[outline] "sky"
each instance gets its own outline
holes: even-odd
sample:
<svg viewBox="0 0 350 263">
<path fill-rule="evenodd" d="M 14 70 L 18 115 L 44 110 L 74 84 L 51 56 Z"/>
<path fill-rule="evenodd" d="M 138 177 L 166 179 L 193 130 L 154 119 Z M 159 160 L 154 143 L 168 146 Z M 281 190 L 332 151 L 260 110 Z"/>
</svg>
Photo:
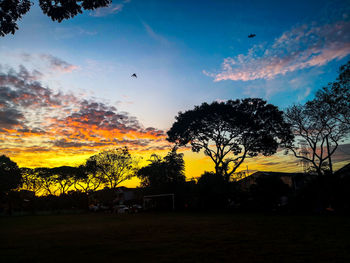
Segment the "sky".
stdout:
<svg viewBox="0 0 350 263">
<path fill-rule="evenodd" d="M 166 140 L 166 132 L 171 126 L 178 112 L 188 110 L 201 103 L 249 97 L 260 97 L 277 106 L 282 110 L 296 103 L 303 103 L 313 98 L 316 91 L 337 77 L 339 67 L 350 59 L 350 1 L 240 1 L 210 0 L 202 1 L 122 0 L 113 2 L 109 7 L 88 11 L 62 23 L 53 22 L 40 11 L 37 1 L 19 23 L 19 30 L 14 34 L 0 38 L 0 153 L 8 156 L 21 166 L 34 167 L 81 164 L 86 158 L 102 150 L 120 146 L 128 146 L 133 153 L 142 157 L 144 165 L 152 152 L 165 155 L 171 146 Z M 258 157 L 243 164 L 242 169 L 280 171 L 298 171 L 302 169 L 297 160 L 280 151 L 272 157 Z M 214 170 L 211 161 L 202 153 L 192 153 L 188 148 L 180 150 L 185 154 L 186 176 L 190 178 L 199 176 L 206 170 Z M 350 161 L 350 147 L 345 142 L 335 155 L 335 165 L 339 167 Z M 138 185 L 138 180 L 132 180 L 126 185 L 133 186 Z M 252 33 L 257 35 L 253 38 L 246 37 Z M 138 78 L 130 77 L 135 72 Z"/>
</svg>

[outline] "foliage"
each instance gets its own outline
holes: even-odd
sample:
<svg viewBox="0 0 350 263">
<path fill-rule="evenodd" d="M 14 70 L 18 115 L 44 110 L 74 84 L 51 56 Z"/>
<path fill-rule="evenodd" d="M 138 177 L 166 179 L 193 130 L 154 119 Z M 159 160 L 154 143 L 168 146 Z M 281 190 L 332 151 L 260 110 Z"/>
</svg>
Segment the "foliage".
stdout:
<svg viewBox="0 0 350 263">
<path fill-rule="evenodd" d="M 103 182 L 107 187 L 111 188 L 115 188 L 121 183 L 125 181 L 130 179 L 136 175 L 138 169 L 137 168 L 138 160 L 132 156 L 129 152 L 127 146 L 122 148 L 117 148 L 113 150 L 107 150 L 100 153 L 94 156 L 96 163 L 97 172 L 104 178 Z"/>
<path fill-rule="evenodd" d="M 137 160 L 131 156 L 126 147 L 102 152 L 88 158 L 84 164 L 78 167 L 64 166 L 51 168 L 41 167 L 33 169 L 29 168 L 21 168 L 21 172 L 23 177 L 23 187 L 22 189 L 34 192 L 36 194 L 54 195 L 59 194 L 66 194 L 73 189 L 86 193 L 97 190 L 103 185 L 110 188 L 115 188 L 122 182 L 129 179 L 135 175 L 137 171 Z"/>
<path fill-rule="evenodd" d="M 174 148 L 173 150 L 166 155 L 163 159 L 159 156 L 154 154 L 151 156 L 150 163 L 148 166 L 142 168 L 138 171 L 137 175 L 141 180 L 141 186 L 145 187 L 149 187 L 153 189 L 162 189 L 166 188 L 170 186 L 174 186 L 185 182 L 185 178 L 184 171 L 185 167 L 184 165 L 183 154 L 178 154 Z"/>
<path fill-rule="evenodd" d="M 83 10 L 93 10 L 100 7 L 104 7 L 109 5 L 113 1 L 109 0 L 43 0 L 39 0 L 39 4 L 44 14 L 50 17 L 54 21 L 60 22 L 66 19 L 72 18 L 78 14 L 83 12 Z M 0 3 L 0 36 L 4 36 L 10 33 L 14 34 L 18 28 L 17 21 L 23 17 L 30 9 L 33 3 L 29 0 L 2 0 Z"/>
<path fill-rule="evenodd" d="M 58 189 L 54 186 L 56 186 L 56 178 L 53 177 L 50 168 L 42 167 L 38 168 L 35 168 L 35 172 L 42 182 L 42 187 L 44 194 L 49 195 L 55 195 Z"/>
<path fill-rule="evenodd" d="M 23 183 L 22 188 L 25 190 L 34 192 L 35 196 L 43 190 L 43 182 L 42 178 L 38 176 L 38 175 L 35 171 L 35 169 L 27 168 L 21 168 L 21 171 Z"/>
<path fill-rule="evenodd" d="M 293 139 L 289 127 L 283 120 L 283 112 L 279 111 L 275 105 L 267 104 L 264 100 L 256 98 L 249 98 L 241 100 L 230 100 L 226 102 L 214 102 L 210 104 L 204 103 L 191 110 L 184 112 L 179 112 L 175 122 L 168 132 L 168 140 L 175 143 L 181 147 L 191 143 L 192 151 L 197 152 L 203 149 L 205 154 L 211 158 L 215 165 L 215 169 L 216 173 L 224 176 L 226 180 L 233 174 L 246 158 L 254 157 L 260 154 L 267 156 L 274 154 L 281 143 L 286 143 Z"/>
<path fill-rule="evenodd" d="M 332 160 L 332 156 L 335 152 L 339 143 L 346 138 L 350 131 L 350 124 L 349 120 L 350 112 L 350 95 L 349 82 L 350 62 L 341 67 L 341 72 L 336 81 L 329 86 L 319 91 L 314 99 L 302 105 L 294 105 L 288 108 L 285 115 L 287 121 L 290 125 L 295 136 L 299 141 L 291 142 L 284 147 L 292 151 L 295 157 L 299 158 L 312 165 L 312 168 L 320 175 L 328 170 L 331 174 L 333 173 Z M 301 146 L 297 146 L 298 142 Z"/>
<path fill-rule="evenodd" d="M 70 187 L 74 185 L 75 181 L 76 175 L 78 172 L 78 168 L 69 166 L 60 166 L 62 167 L 58 167 L 52 168 L 50 169 L 51 177 L 53 177 L 55 182 L 58 187 L 60 194 L 66 194 Z"/>
<path fill-rule="evenodd" d="M 3 193 L 8 193 L 10 190 L 18 188 L 21 184 L 22 183 L 21 172 L 16 163 L 12 161 L 11 160 L 10 158 L 4 155 L 0 155 L 0 194 Z"/>
<path fill-rule="evenodd" d="M 4 0 L 0 2 L 0 36 L 5 36 L 5 35 L 10 33 L 14 34 L 18 27 L 16 21 L 22 18 L 22 16 L 28 12 L 31 6 L 31 1 L 27 0 Z"/>
<path fill-rule="evenodd" d="M 316 93 L 314 101 L 319 105 L 323 104 L 322 106 L 327 109 L 328 114 L 341 123 L 345 124 L 350 125 L 350 60 L 346 64 L 341 66 L 339 70 L 339 74 L 336 81 L 329 83 L 328 86 L 323 88 Z"/>
<path fill-rule="evenodd" d="M 98 169 L 96 159 L 96 154 L 95 156 L 91 156 L 83 165 L 79 166 L 78 171 L 78 172 L 75 176 L 75 181 L 74 185 L 76 190 L 81 190 L 86 193 L 93 191 L 96 191 L 102 184 L 104 180 L 103 176 L 99 173 L 98 174 Z"/>
</svg>

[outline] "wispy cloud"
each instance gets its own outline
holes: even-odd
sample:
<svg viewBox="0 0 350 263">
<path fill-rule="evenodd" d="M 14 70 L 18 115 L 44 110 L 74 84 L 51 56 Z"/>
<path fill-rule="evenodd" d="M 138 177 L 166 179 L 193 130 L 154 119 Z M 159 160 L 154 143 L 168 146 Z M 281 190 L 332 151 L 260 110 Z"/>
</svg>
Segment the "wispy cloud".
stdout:
<svg viewBox="0 0 350 263">
<path fill-rule="evenodd" d="M 93 30 L 88 30 L 81 27 L 76 26 L 70 27 L 66 27 L 58 26 L 60 27 L 56 27 L 52 32 L 54 34 L 54 38 L 57 39 L 66 39 L 73 38 L 79 36 L 93 36 L 97 34 L 97 31 Z"/>
<path fill-rule="evenodd" d="M 45 65 L 45 70 L 49 69 L 55 73 L 59 72 L 64 73 L 70 73 L 79 68 L 79 67 L 57 57 L 50 54 L 37 54 L 21 53 L 20 56 L 23 61 L 28 62 L 35 62 L 39 60 L 43 61 Z M 27 76 L 27 77 L 34 76 L 33 74 Z M 41 73 L 39 74 L 43 74 L 38 71 L 37 70 L 38 74 Z M 24 72 L 27 72 L 26 69 Z M 24 74 L 23 72 L 21 73 Z"/>
<path fill-rule="evenodd" d="M 102 17 L 114 14 L 116 14 L 122 11 L 125 4 L 130 2 L 130 0 L 125 0 L 117 4 L 115 4 L 113 3 L 106 7 L 99 8 L 89 14 L 92 16 L 95 17 Z"/>
<path fill-rule="evenodd" d="M 79 66 L 73 65 L 61 59 L 49 54 L 40 54 L 41 58 L 47 60 L 52 70 L 53 69 L 55 71 L 60 71 L 65 73 L 69 73 L 79 68 L 77 67 Z"/>
<path fill-rule="evenodd" d="M 148 24 L 144 22 L 142 22 L 143 25 L 146 31 L 150 37 L 159 42 L 162 44 L 169 44 L 169 41 L 165 38 L 154 31 L 152 27 Z"/>
<path fill-rule="evenodd" d="M 225 58 L 220 71 L 216 73 L 211 73 L 203 70 L 203 73 L 214 78 L 214 81 L 231 80 L 238 81 L 236 80 L 246 81 L 258 79 L 271 79 L 278 75 L 283 75 L 287 73 L 306 68 L 313 67 L 322 66 L 335 59 L 341 59 L 350 54 L 350 21 L 339 21 L 334 23 L 318 26 L 311 24 L 298 27 L 284 33 L 270 44 L 266 44 L 256 45 L 248 51 L 248 54 L 240 54 L 234 57 Z"/>
</svg>

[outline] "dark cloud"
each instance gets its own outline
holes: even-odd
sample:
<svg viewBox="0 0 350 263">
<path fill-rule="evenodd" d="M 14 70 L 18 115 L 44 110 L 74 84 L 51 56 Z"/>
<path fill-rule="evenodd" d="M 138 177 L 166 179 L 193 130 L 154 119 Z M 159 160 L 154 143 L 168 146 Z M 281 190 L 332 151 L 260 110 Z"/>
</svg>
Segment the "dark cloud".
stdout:
<svg viewBox="0 0 350 263">
<path fill-rule="evenodd" d="M 275 165 L 281 164 L 279 163 L 281 162 L 276 162 L 270 161 L 271 162 L 265 162 L 259 164 L 266 166 Z"/>
<path fill-rule="evenodd" d="M 56 92 L 44 86 L 37 79 L 41 72 L 35 71 L 29 72 L 25 67 L 21 66 L 18 71 L 11 69 L 6 73 L 0 73 L 0 122 L 1 128 L 7 129 L 12 128 L 11 135 L 14 141 L 18 136 L 42 136 L 45 144 L 60 148 L 101 147 L 107 146 L 128 145 L 140 149 L 143 147 L 148 147 L 152 142 L 158 144 L 164 141 L 165 132 L 152 127 L 144 128 L 142 124 L 133 116 L 126 112 L 120 112 L 115 107 L 99 101 L 95 99 L 81 99 L 73 94 L 65 94 L 60 92 Z M 1 134 L 6 136 L 6 130 L 0 130 Z"/>
<path fill-rule="evenodd" d="M 60 101 L 61 93 L 54 93 L 51 89 L 44 87 L 37 80 L 36 82 L 37 76 L 42 73 L 37 71 L 29 72 L 24 66 L 20 66 L 19 72 L 12 69 L 10 69 L 8 73 L 0 73 L 0 103 L 7 107 L 12 106 L 23 106 L 25 107 L 37 105 L 38 106 L 57 106 L 61 105 L 61 99 Z"/>
<path fill-rule="evenodd" d="M 67 139 L 61 139 L 52 142 L 53 146 L 56 146 L 60 148 L 76 148 L 87 147 L 102 146 L 109 145 L 105 143 L 90 143 L 75 141 L 67 141 Z"/>
<path fill-rule="evenodd" d="M 7 108 L 0 110 L 0 131 L 4 129 L 2 128 L 9 129 L 13 128 L 22 124 L 22 119 L 23 121 L 24 117 L 20 112 L 15 109 L 10 109 L 12 108 L 6 109 Z"/>
<path fill-rule="evenodd" d="M 118 129 L 122 131 L 139 130 L 141 129 L 141 125 L 136 118 L 126 113 L 121 112 L 117 112 L 116 107 L 106 105 L 102 103 L 91 101 L 83 100 L 80 104 L 80 109 L 78 113 L 74 113 L 66 118 L 66 121 L 73 122 L 78 122 L 83 124 L 92 125 L 96 125 L 103 128 L 108 129 Z"/>
</svg>

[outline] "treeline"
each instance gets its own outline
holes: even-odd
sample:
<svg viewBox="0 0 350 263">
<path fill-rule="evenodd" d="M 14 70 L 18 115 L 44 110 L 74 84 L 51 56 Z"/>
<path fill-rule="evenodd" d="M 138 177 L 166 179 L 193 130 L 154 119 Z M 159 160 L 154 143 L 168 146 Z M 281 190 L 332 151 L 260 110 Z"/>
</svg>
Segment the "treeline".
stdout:
<svg viewBox="0 0 350 263">
<path fill-rule="evenodd" d="M 20 189 L 30 191 L 37 195 L 55 195 L 66 194 L 70 191 L 76 191 L 86 193 L 92 192 L 102 188 L 115 188 L 121 183 L 136 175 L 138 162 L 136 158 L 131 155 L 127 147 L 123 147 L 101 152 L 88 158 L 85 163 L 77 167 L 65 166 L 50 168 L 18 168 L 17 164 L 12 161 L 6 156 L 0 156 L 2 193 L 6 193 L 13 189 Z"/>
<path fill-rule="evenodd" d="M 337 192 L 343 193 L 342 185 L 347 185 L 346 181 L 347 175 L 334 176 L 333 165 L 333 157 L 340 143 L 347 139 L 350 131 L 350 61 L 341 67 L 337 79 L 318 91 L 314 99 L 302 104 L 294 105 L 283 111 L 259 98 L 249 98 L 222 102 L 204 103 L 185 112 L 179 112 L 174 123 L 167 133 L 167 140 L 175 144 L 173 149 L 164 158 L 153 154 L 146 167 L 138 168 L 138 159 L 130 154 L 127 147 L 104 151 L 88 158 L 84 164 L 78 167 L 65 166 L 52 168 L 20 168 L 6 156 L 0 156 L 0 194 L 4 198 L 17 189 L 27 190 L 37 195 L 66 195 L 73 191 L 85 195 L 104 188 L 115 189 L 123 182 L 135 176 L 140 177 L 142 190 L 144 194 L 176 193 L 181 207 L 193 202 L 196 207 L 209 206 L 226 207 L 230 199 L 232 205 L 246 195 L 255 200 L 251 195 L 260 196 L 263 192 L 267 196 L 271 193 L 288 196 L 288 189 L 273 178 L 255 182 L 255 186 L 242 194 L 238 182 L 239 168 L 247 158 L 253 158 L 259 155 L 268 156 L 273 155 L 279 148 L 291 153 L 303 163 L 306 177 L 310 179 L 305 181 L 310 193 L 314 191 L 314 196 L 324 196 L 323 193 L 333 193 L 326 196 L 329 204 Z M 176 148 L 189 145 L 193 152 L 203 151 L 213 162 L 216 171 L 204 173 L 197 181 L 185 182 L 183 155 L 176 152 Z M 264 190 L 270 186 L 274 186 L 270 191 Z M 287 192 L 278 192 L 279 187 Z M 306 191 L 302 196 L 309 196 Z M 261 184 L 266 188 L 259 188 Z M 216 200 L 213 204 L 211 200 Z"/>
</svg>

